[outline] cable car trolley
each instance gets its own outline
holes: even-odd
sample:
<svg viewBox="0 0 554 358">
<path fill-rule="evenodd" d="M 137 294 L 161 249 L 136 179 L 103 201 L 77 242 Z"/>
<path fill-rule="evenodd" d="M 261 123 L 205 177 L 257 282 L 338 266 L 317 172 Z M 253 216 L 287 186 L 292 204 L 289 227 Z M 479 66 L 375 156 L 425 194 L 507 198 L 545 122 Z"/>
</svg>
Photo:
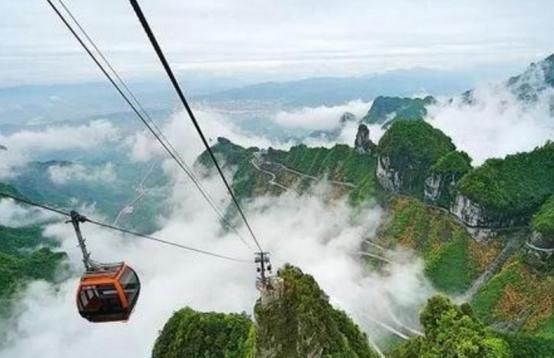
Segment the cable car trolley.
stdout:
<svg viewBox="0 0 554 358">
<path fill-rule="evenodd" d="M 140 292 L 140 282 L 137 274 L 132 268 L 123 262 L 106 264 L 94 262 L 90 258 L 90 254 L 86 248 L 85 241 L 81 233 L 79 224 L 88 220 L 73 210 L 70 215 L 82 253 L 85 272 L 81 277 L 76 296 L 77 307 L 80 315 L 91 322 L 105 322 L 124 321 L 128 320 L 137 302 Z"/>
</svg>

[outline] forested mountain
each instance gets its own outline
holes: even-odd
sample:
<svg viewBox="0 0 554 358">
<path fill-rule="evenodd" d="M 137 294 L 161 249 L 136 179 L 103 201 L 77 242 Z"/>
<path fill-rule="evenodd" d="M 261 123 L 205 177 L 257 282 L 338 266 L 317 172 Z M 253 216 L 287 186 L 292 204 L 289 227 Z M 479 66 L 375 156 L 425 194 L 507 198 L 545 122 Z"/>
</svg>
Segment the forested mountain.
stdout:
<svg viewBox="0 0 554 358">
<path fill-rule="evenodd" d="M 201 313 L 186 308 L 176 312 L 163 328 L 156 342 L 153 353 L 153 358 L 202 357 L 288 357 L 292 358 L 315 357 L 378 357 L 369 345 L 367 337 L 345 313 L 332 307 L 326 295 L 311 276 L 303 273 L 299 268 L 288 265 L 279 270 L 271 282 L 271 289 L 263 290 L 254 310 L 256 322 L 252 322 L 248 316 L 235 314 Z"/>
<path fill-rule="evenodd" d="M 522 153 L 488 161 L 482 166 L 473 169 L 470 156 L 457 150 L 452 140 L 439 130 L 422 121 L 399 121 L 394 122 L 371 153 L 362 153 L 349 146 L 339 145 L 332 148 L 311 148 L 301 145 L 287 151 L 271 149 L 243 148 L 221 137 L 213 148 L 226 163 L 236 168 L 233 180 L 235 190 L 244 201 L 262 194 L 279 195 L 286 190 L 306 191 L 318 180 L 329 180 L 337 195 L 349 195 L 353 205 L 369 200 L 376 200 L 387 208 L 388 217 L 380 231 L 377 243 L 392 250 L 398 246 L 415 250 L 424 259 L 426 275 L 440 292 L 456 296 L 465 295 L 469 303 L 459 308 L 441 298 L 433 298 L 420 318 L 426 334 L 390 352 L 393 357 L 448 356 L 467 348 L 466 357 L 526 357 L 531 351 L 537 357 L 548 357 L 554 338 L 552 327 L 554 313 L 549 296 L 554 289 L 554 282 L 548 273 L 552 269 L 551 261 L 538 260 L 525 244 L 538 234 L 544 235 L 541 244 L 547 248 L 552 234 L 549 224 L 551 209 L 549 173 L 553 156 L 550 142 L 528 153 Z M 471 196 L 475 206 L 492 209 L 503 218 L 517 217 L 497 231 L 496 221 L 479 220 L 479 212 L 472 211 L 474 217 L 466 217 L 458 205 L 466 194 Z M 482 231 L 474 232 L 471 219 L 480 222 L 479 230 L 487 230 L 488 239 L 482 240 Z M 375 268 L 382 267 L 383 262 L 368 257 L 368 262 Z M 483 196 L 468 194 L 472 188 L 481 188 Z M 204 154 L 198 162 L 208 163 Z M 438 321 L 433 317 L 445 317 Z"/>
<path fill-rule="evenodd" d="M 42 235 L 42 228 L 38 225 L 19 227 L 0 226 L 0 316 L 6 315 L 11 307 L 14 294 L 32 280 L 42 280 L 53 281 L 61 271 L 61 266 L 67 256 L 57 248 L 55 243 Z M 11 186 L 0 183 L 0 192 L 15 195 L 21 195 Z"/>
<path fill-rule="evenodd" d="M 421 260 L 422 275 L 436 293 L 421 310 L 418 328 L 399 333 L 405 343 L 392 339 L 385 346 L 385 356 L 405 358 L 412 357 L 551 357 L 554 346 L 554 307 L 552 303 L 554 260 L 554 143 L 549 141 L 531 150 L 488 160 L 480 166 L 472 167 L 472 158 L 457 147 L 452 138 L 423 120 L 434 98 L 377 97 L 363 122 L 384 125 L 386 131 L 376 144 L 369 140 L 369 128 L 362 123 L 351 145 L 339 144 L 328 147 L 311 147 L 301 144 L 286 149 L 244 147 L 225 138 L 218 138 L 212 149 L 232 177 L 232 190 L 245 206 L 263 196 L 277 197 L 288 192 L 304 195 L 313 194 L 319 183 L 327 189 L 318 193 L 330 207 L 339 200 L 354 211 L 377 205 L 384 213 L 379 228 L 352 253 L 363 269 L 361 276 L 383 274 L 396 263 L 392 253 L 407 252 Z M 249 314 L 198 312 L 192 307 L 185 307 L 174 313 L 162 329 L 153 347 L 153 357 L 378 357 L 382 352 L 347 313 L 337 308 L 313 277 L 297 267 L 284 263 L 266 285 L 258 285 L 260 297 Z M 63 272 L 65 254 L 43 234 L 41 225 L 0 227 L 0 314 L 6 314 L 18 291 L 32 280 L 56 281 L 58 272 Z M 74 163 L 66 161 L 30 162 L 11 182 L 18 187 L 0 183 L 0 191 L 62 205 L 70 203 L 72 198 L 59 195 L 55 181 L 47 188 L 39 184 L 50 179 L 51 168 L 69 169 Z M 68 183 L 64 191 L 85 201 L 98 202 L 109 219 L 123 211 L 120 204 L 137 191 L 141 199 L 144 187 L 132 188 L 128 181 L 114 182 L 105 189 L 93 180 L 89 185 Z M 551 86 L 553 55 L 522 74 L 509 80 L 508 84 L 522 101 L 533 101 Z M 151 221 L 166 202 L 157 199 L 169 195 L 167 178 L 161 175 L 154 179 L 158 192 L 129 225 L 149 231 L 156 230 Z M 213 171 L 210 156 L 204 151 L 196 160 L 195 169 L 206 177 Z M 540 71 L 546 83 L 542 88 L 525 85 L 536 71 Z M 225 209 L 225 216 L 233 218 L 238 214 L 231 205 Z M 143 184 L 151 176 L 141 176 Z"/>
</svg>

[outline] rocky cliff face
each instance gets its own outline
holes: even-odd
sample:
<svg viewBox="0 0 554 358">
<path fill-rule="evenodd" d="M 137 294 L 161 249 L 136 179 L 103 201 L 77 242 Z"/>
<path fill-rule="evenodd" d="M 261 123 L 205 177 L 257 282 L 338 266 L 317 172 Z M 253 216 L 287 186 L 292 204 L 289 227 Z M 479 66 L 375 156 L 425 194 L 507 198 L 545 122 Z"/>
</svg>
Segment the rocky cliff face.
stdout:
<svg viewBox="0 0 554 358">
<path fill-rule="evenodd" d="M 525 224 L 526 220 L 522 218 L 515 218 L 509 215 L 488 210 L 478 203 L 458 193 L 449 211 L 466 225 L 469 232 L 479 241 L 485 240 L 494 236 L 496 230 L 500 229 L 513 227 Z"/>
<path fill-rule="evenodd" d="M 546 236 L 536 231 L 533 231 L 525 245 L 526 262 L 536 268 L 542 271 L 552 271 L 554 268 L 554 236 Z"/>
<path fill-rule="evenodd" d="M 425 182 L 431 172 L 432 166 L 445 155 L 456 149 L 450 138 L 439 130 L 434 128 L 428 123 L 421 121 L 398 121 L 393 124 L 382 137 L 377 148 L 378 156 L 377 177 L 382 186 L 389 191 L 412 195 L 423 199 Z"/>
<path fill-rule="evenodd" d="M 375 149 L 376 145 L 371 141 L 370 136 L 370 132 L 368 128 L 365 124 L 360 124 L 356 136 L 354 146 L 357 152 L 364 154 L 368 153 L 372 153 Z"/>
<path fill-rule="evenodd" d="M 520 100 L 527 101 L 537 101 L 540 95 L 548 89 L 554 88 L 554 54 L 537 63 L 531 63 L 527 69 L 522 74 L 510 78 L 507 82 L 508 87 Z M 554 99 L 550 96 L 550 102 Z"/>
<path fill-rule="evenodd" d="M 440 194 L 444 191 L 445 183 L 446 178 L 442 175 L 438 174 L 433 174 L 425 180 L 424 195 L 424 200 L 431 202 L 435 202 L 439 200 Z M 445 184 L 449 186 L 452 183 Z"/>
<path fill-rule="evenodd" d="M 533 217 L 531 222 L 532 232 L 525 246 L 528 262 L 536 268 L 546 271 L 550 271 L 554 270 L 554 196 L 551 196 L 541 207 L 541 208 Z"/>
<path fill-rule="evenodd" d="M 398 193 L 400 190 L 402 182 L 400 176 L 400 172 L 394 169 L 391 165 L 391 161 L 389 157 L 385 156 L 378 156 L 377 161 L 376 177 L 381 185 L 384 189 L 390 192 Z"/>
<path fill-rule="evenodd" d="M 425 179 L 424 194 L 424 200 L 431 203 L 447 208 L 452 205 L 455 195 L 455 188 L 457 183 L 463 175 L 471 170 L 471 159 L 467 153 L 459 151 L 452 151 L 440 158 L 431 168 L 431 174 Z"/>
</svg>

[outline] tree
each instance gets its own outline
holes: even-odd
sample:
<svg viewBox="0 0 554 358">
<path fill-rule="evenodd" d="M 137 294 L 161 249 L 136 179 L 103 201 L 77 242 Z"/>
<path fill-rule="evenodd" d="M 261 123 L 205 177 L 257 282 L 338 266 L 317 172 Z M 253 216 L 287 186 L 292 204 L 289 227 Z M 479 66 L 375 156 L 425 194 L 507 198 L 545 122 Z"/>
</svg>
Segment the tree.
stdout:
<svg viewBox="0 0 554 358">
<path fill-rule="evenodd" d="M 433 296 L 428 302 L 420 316 L 420 320 L 425 330 L 425 336 L 412 339 L 392 353 L 392 357 L 401 358 L 415 357 L 436 358 L 504 358 L 513 357 L 508 343 L 488 329 L 484 324 L 474 317 L 470 306 L 466 304 L 459 306 L 454 305 L 446 296 Z"/>
</svg>

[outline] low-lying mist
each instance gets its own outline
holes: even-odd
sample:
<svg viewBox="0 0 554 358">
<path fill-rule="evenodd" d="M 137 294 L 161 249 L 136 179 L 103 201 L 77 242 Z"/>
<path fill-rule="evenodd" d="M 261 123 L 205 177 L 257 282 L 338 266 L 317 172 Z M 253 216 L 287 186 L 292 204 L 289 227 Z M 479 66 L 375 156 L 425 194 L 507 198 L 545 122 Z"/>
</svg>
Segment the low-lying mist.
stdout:
<svg viewBox="0 0 554 358">
<path fill-rule="evenodd" d="M 24 292 L 16 307 L 17 316 L 9 322 L 8 346 L 0 353 L 1 357 L 97 357 L 100 351 L 103 357 L 148 357 L 159 331 L 174 311 L 186 305 L 204 311 L 251 312 L 258 295 L 255 286 L 255 264 L 231 262 L 178 250 L 158 244 L 125 237 L 85 224 L 81 225 L 94 259 L 107 262 L 124 260 L 134 267 L 140 275 L 143 289 L 133 316 L 128 323 L 91 324 L 81 319 L 76 310 L 74 296 L 81 264 L 72 227 L 62 222 L 45 227 L 44 235 L 59 240 L 62 249 L 69 253 L 73 277 L 56 286 L 42 282 L 34 282 Z M 383 216 L 383 210 L 375 204 L 353 210 L 345 199 L 330 201 L 326 199 L 329 188 L 323 181 L 303 196 L 291 191 L 279 197 L 259 197 L 245 206 L 250 221 L 266 250 L 271 251 L 275 268 L 288 261 L 314 276 L 336 306 L 347 311 L 378 344 L 388 335 L 374 320 L 394 325 L 396 319 L 415 327 L 418 308 L 433 291 L 423 276 L 422 265 L 417 259 L 403 260 L 381 273 L 370 272 L 359 256 L 362 240 L 374 237 Z M 163 228 L 153 235 L 172 241 L 250 260 L 254 256 L 233 234 L 222 231 L 215 216 L 189 181 L 179 177 L 167 202 L 172 213 L 163 219 Z M 210 178 L 204 184 L 219 203 L 229 204 L 218 178 Z"/>
<path fill-rule="evenodd" d="M 489 158 L 500 158 L 513 153 L 532 150 L 537 147 L 554 138 L 554 119 L 552 113 L 552 106 L 554 93 L 552 89 L 544 91 L 538 98 L 536 102 L 526 102 L 521 100 L 508 88 L 504 85 L 481 85 L 473 93 L 473 100 L 471 104 L 466 102 L 460 97 L 430 107 L 427 120 L 434 126 L 442 130 L 451 137 L 458 148 L 467 152 L 474 160 L 473 165 L 479 165 Z"/>
</svg>

